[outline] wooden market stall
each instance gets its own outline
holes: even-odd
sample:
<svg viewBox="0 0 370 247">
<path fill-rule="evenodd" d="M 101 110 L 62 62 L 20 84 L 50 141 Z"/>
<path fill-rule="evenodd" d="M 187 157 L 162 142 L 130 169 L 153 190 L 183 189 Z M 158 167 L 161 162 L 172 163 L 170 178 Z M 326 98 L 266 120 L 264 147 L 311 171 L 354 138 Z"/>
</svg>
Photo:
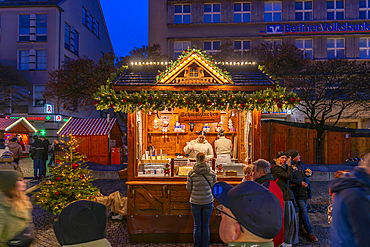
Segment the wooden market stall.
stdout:
<svg viewBox="0 0 370 247">
<path fill-rule="evenodd" d="M 123 134 L 116 118 L 111 119 L 101 118 L 89 118 L 79 119 L 71 117 L 58 131 L 57 133 L 61 138 L 66 137 L 70 134 L 73 134 L 78 139 L 84 140 L 79 145 L 77 149 L 78 152 L 87 156 L 88 161 L 106 165 L 111 165 L 111 148 L 122 148 L 122 138 Z"/>
<path fill-rule="evenodd" d="M 273 93 L 278 84 L 264 73 L 253 63 L 216 63 L 203 52 L 195 49 L 187 49 L 177 60 L 170 63 L 133 63 L 113 83 L 113 90 L 110 86 L 104 87 L 95 95 L 97 109 L 113 108 L 117 111 L 127 111 L 128 178 L 127 185 L 128 209 L 127 224 L 131 242 L 193 242 L 193 222 L 189 200 L 190 195 L 186 188 L 187 173 L 192 167 L 194 160 L 188 159 L 183 150 L 188 142 L 197 138 L 199 130 L 207 130 L 207 141 L 214 147 L 214 142 L 217 136 L 217 129 L 222 127 L 233 144 L 232 164 L 216 164 L 215 159 L 209 165 L 218 172 L 217 181 L 226 181 L 232 184 L 239 184 L 243 177 L 240 171 L 245 160 L 254 160 L 260 157 L 261 149 L 260 138 L 261 134 L 260 111 L 250 109 L 257 104 L 268 105 L 278 101 L 284 103 L 283 92 L 280 96 Z M 212 212 L 210 224 L 211 242 L 220 242 L 218 234 L 219 218 Z M 251 93 L 262 90 L 266 91 L 260 99 Z M 225 170 L 231 170 L 228 174 Z M 219 68 L 223 64 L 223 69 Z"/>
</svg>

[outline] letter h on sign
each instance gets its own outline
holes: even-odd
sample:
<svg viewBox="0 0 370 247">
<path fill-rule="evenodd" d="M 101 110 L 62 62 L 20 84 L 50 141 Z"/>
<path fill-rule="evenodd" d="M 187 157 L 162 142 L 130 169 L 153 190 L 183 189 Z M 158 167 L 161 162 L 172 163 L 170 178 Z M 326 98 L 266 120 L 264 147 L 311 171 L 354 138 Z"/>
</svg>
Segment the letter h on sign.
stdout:
<svg viewBox="0 0 370 247">
<path fill-rule="evenodd" d="M 283 32 L 283 26 L 281 25 L 267 25 L 266 28 L 267 29 L 266 33 L 269 34 L 282 34 Z"/>
</svg>

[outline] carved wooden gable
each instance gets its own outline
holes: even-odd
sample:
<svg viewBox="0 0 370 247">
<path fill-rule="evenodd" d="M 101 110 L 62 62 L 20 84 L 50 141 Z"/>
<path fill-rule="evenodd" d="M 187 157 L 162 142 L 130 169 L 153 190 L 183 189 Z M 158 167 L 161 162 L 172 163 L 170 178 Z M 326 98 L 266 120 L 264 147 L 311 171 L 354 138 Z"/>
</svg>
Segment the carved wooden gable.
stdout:
<svg viewBox="0 0 370 247">
<path fill-rule="evenodd" d="M 158 79 L 156 83 L 163 84 L 193 85 L 220 84 L 233 84 L 230 76 L 227 76 L 227 74 L 215 65 L 205 58 L 206 55 L 196 51 L 192 51 L 187 55 L 181 58 L 174 62 L 175 64 L 168 70 L 164 71 L 164 74 Z"/>
</svg>

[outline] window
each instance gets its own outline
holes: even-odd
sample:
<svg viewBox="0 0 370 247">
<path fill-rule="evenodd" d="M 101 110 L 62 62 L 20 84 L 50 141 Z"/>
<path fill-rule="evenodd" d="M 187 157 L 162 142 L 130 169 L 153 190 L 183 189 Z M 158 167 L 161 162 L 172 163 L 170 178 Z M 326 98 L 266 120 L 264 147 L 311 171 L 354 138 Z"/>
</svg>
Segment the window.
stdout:
<svg viewBox="0 0 370 247">
<path fill-rule="evenodd" d="M 362 19 L 370 19 L 369 11 L 370 9 L 370 0 L 359 0 L 359 18 Z"/>
<path fill-rule="evenodd" d="M 85 24 L 87 28 L 91 31 L 92 31 L 92 28 L 93 18 L 89 11 L 87 11 L 86 14 L 86 22 Z"/>
<path fill-rule="evenodd" d="M 70 57 L 69 57 L 65 55 L 64 56 L 64 61 L 65 63 L 69 61 L 70 61 Z"/>
<path fill-rule="evenodd" d="M 46 70 L 47 68 L 47 51 L 45 50 L 36 50 L 36 70 Z"/>
<path fill-rule="evenodd" d="M 82 22 L 85 26 L 86 24 L 86 12 L 87 12 L 85 8 L 83 6 L 82 8 Z"/>
<path fill-rule="evenodd" d="M 191 23 L 191 5 L 189 4 L 183 4 L 179 5 L 175 5 L 174 16 L 174 22 L 175 24 L 179 24 L 183 23 L 183 24 L 187 23 Z"/>
<path fill-rule="evenodd" d="M 344 38 L 340 38 L 342 39 L 327 39 L 327 57 L 328 59 L 340 57 L 341 58 L 345 58 L 345 43 Z"/>
<path fill-rule="evenodd" d="M 308 57 L 313 58 L 313 40 L 311 39 L 297 39 L 295 42 L 296 47 L 304 51 Z"/>
<path fill-rule="evenodd" d="M 79 34 L 73 27 L 66 23 L 65 24 L 65 49 L 66 49 L 72 52 L 78 56 L 79 54 Z"/>
<path fill-rule="evenodd" d="M 234 3 L 234 22 L 250 22 L 251 20 L 251 3 Z"/>
<path fill-rule="evenodd" d="M 99 36 L 99 24 L 95 18 L 93 20 L 93 32 L 98 38 Z"/>
<path fill-rule="evenodd" d="M 279 0 L 278 2 L 265 2 L 264 5 L 264 21 L 281 21 L 282 9 L 282 4 Z"/>
<path fill-rule="evenodd" d="M 330 20 L 344 20 L 344 0 L 327 0 L 327 19 Z"/>
<path fill-rule="evenodd" d="M 205 41 L 204 44 L 204 50 L 208 53 L 213 53 L 221 51 L 219 49 L 221 42 L 219 41 Z"/>
<path fill-rule="evenodd" d="M 360 58 L 365 58 L 363 59 L 370 58 L 370 38 L 360 38 L 359 41 L 360 54 Z"/>
<path fill-rule="evenodd" d="M 220 23 L 220 12 L 221 4 L 217 3 L 213 3 L 211 4 L 204 4 L 204 23 Z"/>
<path fill-rule="evenodd" d="M 198 77 L 199 74 L 198 69 L 199 68 L 190 68 L 189 72 L 189 76 L 192 77 Z"/>
<path fill-rule="evenodd" d="M 70 40 L 71 36 L 70 38 L 71 26 L 69 24 L 65 23 L 65 48 L 69 50 L 70 50 Z"/>
<path fill-rule="evenodd" d="M 295 4 L 295 20 L 298 21 L 309 20 L 313 20 L 312 11 L 312 1 L 296 1 Z"/>
<path fill-rule="evenodd" d="M 174 57 L 176 58 L 181 54 L 183 50 L 188 49 L 186 48 L 191 47 L 191 42 L 189 41 L 175 41 L 174 44 Z"/>
<path fill-rule="evenodd" d="M 46 103 L 45 99 L 44 99 L 42 94 L 45 90 L 45 85 L 34 85 L 34 106 L 42 106 Z"/>
<path fill-rule="evenodd" d="M 30 16 L 29 14 L 27 15 L 19 15 L 19 41 L 30 41 Z"/>
<path fill-rule="evenodd" d="M 73 48 L 72 52 L 78 56 L 79 54 L 79 33 L 75 30 L 73 30 L 72 35 L 71 45 Z"/>
<path fill-rule="evenodd" d="M 250 48 L 251 41 L 234 41 L 234 51 L 237 51 L 241 53 L 242 54 L 244 53 L 242 52 L 249 50 Z"/>
<path fill-rule="evenodd" d="M 36 41 L 47 41 L 47 15 L 45 14 L 36 14 Z"/>
<path fill-rule="evenodd" d="M 19 50 L 18 66 L 18 70 L 29 70 L 29 50 Z"/>
</svg>

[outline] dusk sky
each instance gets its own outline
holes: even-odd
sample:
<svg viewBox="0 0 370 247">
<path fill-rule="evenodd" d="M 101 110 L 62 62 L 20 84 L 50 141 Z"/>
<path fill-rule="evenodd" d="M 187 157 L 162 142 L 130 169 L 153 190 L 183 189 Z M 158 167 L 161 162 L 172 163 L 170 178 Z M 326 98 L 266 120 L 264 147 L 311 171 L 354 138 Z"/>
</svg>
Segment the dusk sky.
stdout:
<svg viewBox="0 0 370 247">
<path fill-rule="evenodd" d="M 148 8 L 149 0 L 100 0 L 101 5 L 114 51 L 116 55 L 124 56 L 135 47 L 140 47 L 143 45 L 148 45 Z"/>
</svg>

